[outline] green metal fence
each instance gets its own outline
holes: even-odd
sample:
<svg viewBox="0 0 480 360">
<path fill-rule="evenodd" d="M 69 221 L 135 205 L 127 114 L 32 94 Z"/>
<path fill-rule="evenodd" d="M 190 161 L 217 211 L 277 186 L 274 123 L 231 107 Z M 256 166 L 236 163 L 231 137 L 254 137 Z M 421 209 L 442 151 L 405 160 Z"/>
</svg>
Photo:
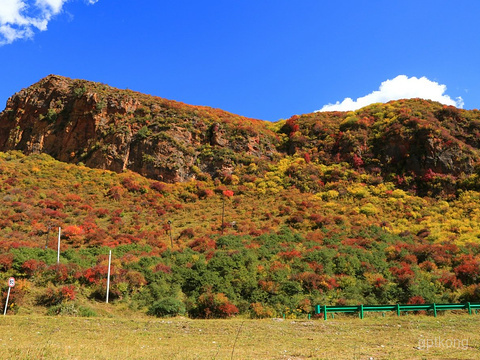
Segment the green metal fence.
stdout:
<svg viewBox="0 0 480 360">
<path fill-rule="evenodd" d="M 475 310 L 480 309 L 480 303 L 472 303 L 469 302 L 461 304 L 411 304 L 379 305 L 366 305 L 344 306 L 335 306 L 317 305 L 315 310 L 316 314 L 323 314 L 324 320 L 327 320 L 327 314 L 342 313 L 359 313 L 359 317 L 363 320 L 365 312 L 380 312 L 395 311 L 399 317 L 401 312 L 416 311 L 432 311 L 435 317 L 437 316 L 437 311 L 454 310 L 468 310 L 469 314 L 472 314 L 472 310 Z"/>
</svg>

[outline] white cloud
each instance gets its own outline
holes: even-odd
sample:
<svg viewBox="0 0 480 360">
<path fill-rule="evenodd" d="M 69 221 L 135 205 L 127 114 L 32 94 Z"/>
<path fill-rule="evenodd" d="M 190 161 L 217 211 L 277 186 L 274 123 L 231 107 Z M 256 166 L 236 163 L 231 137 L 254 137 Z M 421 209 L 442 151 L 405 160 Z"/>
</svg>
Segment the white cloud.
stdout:
<svg viewBox="0 0 480 360">
<path fill-rule="evenodd" d="M 43 31 L 47 30 L 47 25 L 53 17 L 61 12 L 64 5 L 68 0 L 0 0 L 0 46 L 10 44 L 16 40 L 26 38 L 32 38 L 36 31 Z M 89 4 L 94 4 L 99 0 L 84 0 Z"/>
<path fill-rule="evenodd" d="M 464 104 L 462 97 L 458 97 L 454 100 L 450 96 L 445 94 L 447 86 L 430 80 L 425 77 L 418 78 L 414 77 L 410 78 L 404 75 L 399 75 L 393 79 L 382 82 L 378 90 L 367 95 L 356 99 L 346 98 L 341 102 L 337 102 L 333 104 L 324 105 L 319 111 L 350 111 L 359 109 L 373 103 L 384 103 L 393 100 L 415 98 L 419 98 L 436 101 L 447 105 L 451 105 L 462 108 Z"/>
</svg>

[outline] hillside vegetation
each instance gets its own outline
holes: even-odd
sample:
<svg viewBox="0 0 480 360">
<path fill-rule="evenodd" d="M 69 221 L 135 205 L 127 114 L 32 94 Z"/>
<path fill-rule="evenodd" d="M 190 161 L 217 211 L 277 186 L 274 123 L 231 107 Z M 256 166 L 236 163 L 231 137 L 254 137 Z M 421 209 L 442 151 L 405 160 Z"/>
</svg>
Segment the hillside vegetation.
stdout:
<svg viewBox="0 0 480 360">
<path fill-rule="evenodd" d="M 479 179 L 478 175 L 480 112 L 461 110 L 418 99 L 376 104 L 351 113 L 316 113 L 297 116 L 273 124 L 244 118 L 209 108 L 195 107 L 88 82 L 52 76 L 12 97 L 0 118 L 0 208 L 0 283 L 15 275 L 17 281 L 9 311 L 16 312 L 40 311 L 55 314 L 95 315 L 93 303 L 105 299 L 108 250 L 114 251 L 110 299 L 114 305 L 159 316 L 186 314 L 192 317 L 228 317 L 239 313 L 260 317 L 283 316 L 304 317 L 315 304 L 400 303 L 479 301 L 480 251 Z M 62 228 L 60 265 L 56 265 L 57 228 Z"/>
</svg>

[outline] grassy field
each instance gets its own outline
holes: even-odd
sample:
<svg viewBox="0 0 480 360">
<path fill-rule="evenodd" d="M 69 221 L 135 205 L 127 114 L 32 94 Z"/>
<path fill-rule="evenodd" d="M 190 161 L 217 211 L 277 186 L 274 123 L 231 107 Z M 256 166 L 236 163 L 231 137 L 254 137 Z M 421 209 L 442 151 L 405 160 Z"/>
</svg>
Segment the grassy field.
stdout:
<svg viewBox="0 0 480 360">
<path fill-rule="evenodd" d="M 52 317 L 33 315 L 2 316 L 0 320 L 0 358 L 7 359 L 297 359 L 480 359 L 480 348 L 479 315 L 446 314 L 436 318 L 429 316 L 406 316 L 368 317 L 363 320 L 350 317 L 322 320 L 276 319 L 254 320 L 247 319 L 211 320 L 194 320 L 183 318 L 167 319 L 122 317 L 118 316 L 89 318 L 71 317 Z"/>
</svg>

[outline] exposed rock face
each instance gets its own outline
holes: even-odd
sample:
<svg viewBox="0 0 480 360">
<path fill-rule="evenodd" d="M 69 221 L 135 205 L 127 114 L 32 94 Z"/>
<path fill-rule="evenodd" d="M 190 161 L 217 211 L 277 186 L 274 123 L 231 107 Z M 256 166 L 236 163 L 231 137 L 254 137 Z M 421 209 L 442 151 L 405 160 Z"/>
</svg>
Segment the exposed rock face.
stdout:
<svg viewBox="0 0 480 360">
<path fill-rule="evenodd" d="M 6 109 L 0 115 L 0 151 L 19 150 L 28 153 L 44 152 L 61 161 L 76 163 L 81 162 L 90 167 L 102 168 L 119 172 L 129 169 L 148 177 L 168 182 L 185 181 L 194 176 L 193 165 L 213 175 L 230 170 L 236 161 L 248 161 L 249 157 L 270 157 L 276 153 L 275 145 L 276 137 L 261 121 L 240 117 L 220 110 L 203 107 L 191 106 L 126 90 L 120 90 L 96 83 L 50 75 L 34 85 L 15 94 L 8 100 Z"/>
<path fill-rule="evenodd" d="M 286 155 L 301 156 L 308 162 L 312 161 L 325 164 L 348 162 L 355 171 L 370 173 L 389 181 L 393 179 L 414 179 L 420 187 L 423 181 L 437 175 L 459 177 L 480 171 L 480 114 L 478 110 L 467 111 L 420 99 L 400 100 L 384 104 L 374 104 L 354 112 L 314 113 L 294 116 L 273 126 L 268 122 L 241 117 L 218 109 L 184 104 L 127 90 L 115 89 L 103 84 L 50 75 L 32 86 L 17 93 L 8 100 L 6 109 L 0 114 L 0 151 L 19 150 L 25 153 L 46 153 L 61 161 L 74 163 L 121 172 L 128 169 L 150 178 L 171 182 L 185 181 L 202 173 L 217 176 L 232 173 L 238 165 L 274 160 Z M 307 177 L 313 174 L 299 174 Z"/>
</svg>

